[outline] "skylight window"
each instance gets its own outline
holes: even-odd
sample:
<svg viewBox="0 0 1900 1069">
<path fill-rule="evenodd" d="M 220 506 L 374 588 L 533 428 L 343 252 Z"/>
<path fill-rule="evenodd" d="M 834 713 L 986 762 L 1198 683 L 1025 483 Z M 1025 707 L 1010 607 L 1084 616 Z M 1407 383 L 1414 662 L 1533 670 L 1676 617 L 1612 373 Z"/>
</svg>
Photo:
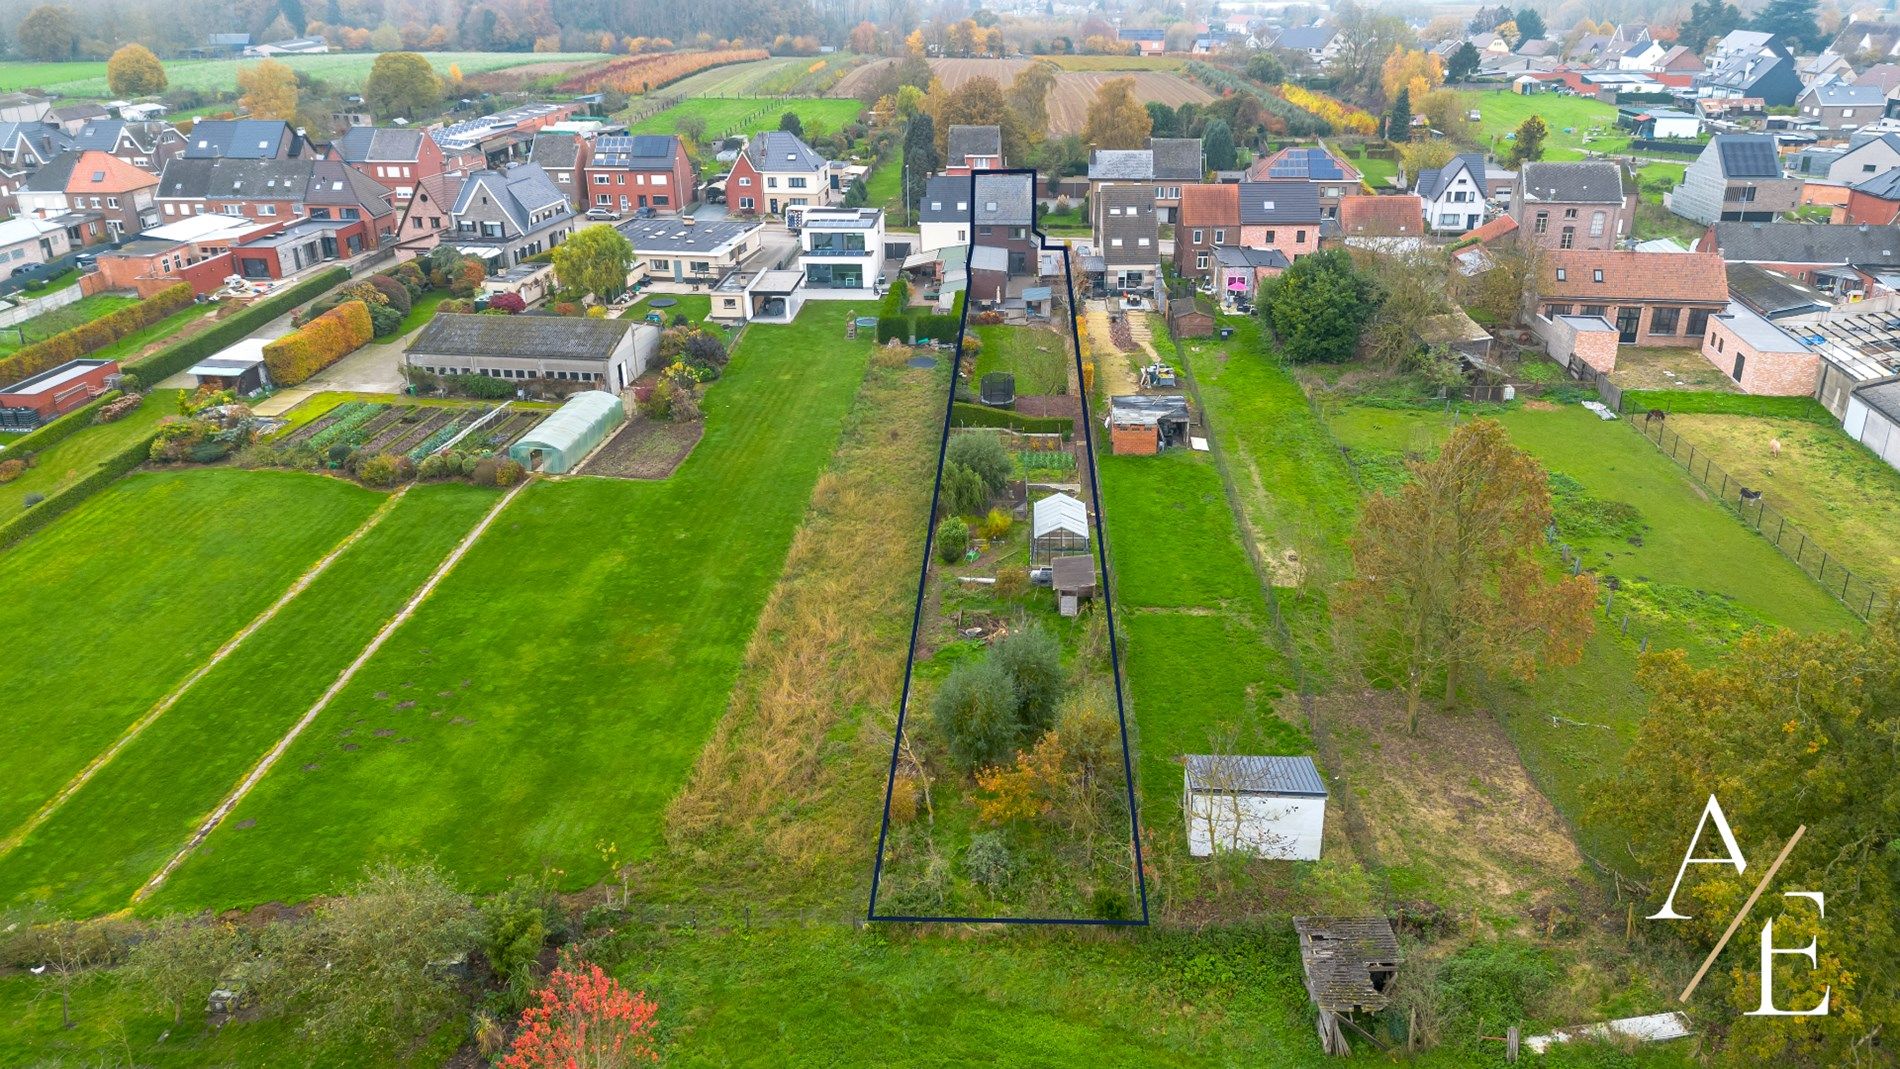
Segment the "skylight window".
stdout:
<svg viewBox="0 0 1900 1069">
<path fill-rule="evenodd" d="M 1593 280 L 1597 283 L 1602 283 L 1604 280 L 1604 274 L 1602 269 L 1595 269 L 1593 272 Z"/>
</svg>

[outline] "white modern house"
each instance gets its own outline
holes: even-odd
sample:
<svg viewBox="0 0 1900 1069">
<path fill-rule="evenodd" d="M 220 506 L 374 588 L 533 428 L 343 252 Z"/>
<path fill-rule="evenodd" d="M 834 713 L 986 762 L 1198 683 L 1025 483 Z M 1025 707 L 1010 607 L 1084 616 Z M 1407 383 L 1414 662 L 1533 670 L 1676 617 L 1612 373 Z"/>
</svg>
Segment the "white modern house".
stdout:
<svg viewBox="0 0 1900 1069">
<path fill-rule="evenodd" d="M 1429 169 L 1419 172 L 1415 191 L 1421 199 L 1425 224 L 1430 231 L 1442 233 L 1461 233 L 1478 228 L 1484 222 L 1486 195 L 1486 165 L 1482 155 L 1464 154 L 1455 157 L 1442 168 Z"/>
<path fill-rule="evenodd" d="M 807 290 L 862 290 L 874 287 L 883 261 L 885 225 L 883 210 L 876 208 L 809 208 L 804 212 L 800 237 L 800 262 Z"/>
<path fill-rule="evenodd" d="M 932 177 L 916 207 L 920 239 L 917 247 L 920 252 L 933 252 L 941 249 L 970 244 L 970 199 L 972 186 L 969 177 Z"/>
<path fill-rule="evenodd" d="M 1241 850 L 1257 857 L 1282 860 L 1317 860 L 1321 857 L 1327 790 L 1310 756 L 1186 755 L 1183 803 L 1190 853 L 1194 857 L 1209 857 L 1216 851 Z"/>
</svg>

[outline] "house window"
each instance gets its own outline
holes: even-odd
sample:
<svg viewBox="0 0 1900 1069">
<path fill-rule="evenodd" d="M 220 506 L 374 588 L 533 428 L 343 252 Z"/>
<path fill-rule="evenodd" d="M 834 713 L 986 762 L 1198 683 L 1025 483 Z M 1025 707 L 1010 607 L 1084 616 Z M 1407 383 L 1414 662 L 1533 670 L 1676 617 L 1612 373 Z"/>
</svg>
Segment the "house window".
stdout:
<svg viewBox="0 0 1900 1069">
<path fill-rule="evenodd" d="M 1745 186 L 1734 191 L 1734 199 L 1739 202 L 1750 203 L 1755 200 L 1756 189 L 1752 186 Z"/>
<path fill-rule="evenodd" d="M 1565 249 L 1570 249 L 1574 247 L 1574 239 L 1576 227 L 1572 226 L 1566 226 L 1562 228 L 1560 239 L 1560 248 Z"/>
<path fill-rule="evenodd" d="M 1296 230 L 1296 244 L 1304 244 L 1306 240 L 1307 231 L 1303 229 Z"/>
<path fill-rule="evenodd" d="M 1650 324 L 1650 330 L 1652 334 L 1661 335 L 1676 335 L 1680 309 L 1673 307 L 1658 307 L 1652 310 Z"/>
<path fill-rule="evenodd" d="M 1578 218 L 1578 210 L 1574 208 L 1565 209 L 1564 216 L 1565 219 L 1574 219 Z"/>
<path fill-rule="evenodd" d="M 1572 305 L 1567 304 L 1547 304 L 1545 308 L 1546 317 L 1553 318 L 1560 316 L 1566 316 L 1571 314 Z"/>
<path fill-rule="evenodd" d="M 1200 252 L 1196 254 L 1196 266 L 1197 270 L 1206 271 L 1209 266 L 1209 255 L 1205 252 Z"/>
<path fill-rule="evenodd" d="M 1223 228 L 1215 228 L 1213 235 L 1213 245 L 1223 245 L 1225 240 L 1225 232 Z"/>
<path fill-rule="evenodd" d="M 1201 229 L 1194 229 L 1192 232 L 1192 243 L 1198 245 L 1204 242 L 1204 231 Z"/>
<path fill-rule="evenodd" d="M 605 174 L 596 174 L 594 177 L 594 183 L 598 185 L 605 185 L 609 184 L 609 176 Z M 741 178 L 739 182 L 743 185 L 747 183 L 747 179 Z"/>
<path fill-rule="evenodd" d="M 1606 225 L 1606 213 L 1602 211 L 1595 211 L 1592 217 L 1590 231 L 1591 237 L 1601 237 L 1604 233 Z"/>
<path fill-rule="evenodd" d="M 1735 357 L 1731 376 L 1735 381 L 1740 382 L 1743 375 L 1745 363 L 1745 354 L 1738 352 Z"/>
<path fill-rule="evenodd" d="M 1273 244 L 1276 240 L 1276 231 L 1272 230 L 1267 230 L 1265 233 L 1265 242 L 1268 244 Z"/>
<path fill-rule="evenodd" d="M 1567 276 L 1567 270 L 1562 267 L 1555 268 L 1555 276 L 1557 281 L 1565 281 Z"/>
<path fill-rule="evenodd" d="M 1691 309 L 1687 321 L 1687 334 L 1698 336 L 1706 329 L 1710 311 L 1706 309 Z"/>
<path fill-rule="evenodd" d="M 1536 215 L 1534 221 L 1534 233 L 1542 234 L 1547 232 L 1549 219 L 1549 213 L 1546 211 L 1539 211 Z"/>
<path fill-rule="evenodd" d="M 748 197 L 744 197 L 739 200 L 739 205 L 742 210 L 752 211 L 755 207 L 753 198 Z"/>
<path fill-rule="evenodd" d="M 1604 280 L 1604 274 L 1601 268 L 1593 269 L 1593 282 L 1601 284 Z"/>
<path fill-rule="evenodd" d="M 751 186 L 752 182 L 751 178 L 748 176 L 742 176 L 739 180 L 739 184 L 742 188 Z"/>
<path fill-rule="evenodd" d="M 1581 307 L 1581 314 L 1588 316 L 1604 316 L 1607 311 L 1607 306 L 1601 305 L 1590 305 L 1586 304 Z"/>
</svg>

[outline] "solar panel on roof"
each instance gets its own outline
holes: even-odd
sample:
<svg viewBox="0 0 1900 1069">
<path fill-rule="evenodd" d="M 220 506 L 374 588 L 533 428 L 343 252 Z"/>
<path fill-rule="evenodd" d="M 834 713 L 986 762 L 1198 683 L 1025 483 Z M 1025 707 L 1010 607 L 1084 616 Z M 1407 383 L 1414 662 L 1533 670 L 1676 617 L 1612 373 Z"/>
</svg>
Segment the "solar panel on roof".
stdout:
<svg viewBox="0 0 1900 1069">
<path fill-rule="evenodd" d="M 1719 146 L 1724 171 L 1730 177 L 1757 178 L 1770 178 L 1779 177 L 1780 173 L 1778 158 L 1771 142 L 1766 140 L 1748 139 L 1722 141 Z"/>
</svg>

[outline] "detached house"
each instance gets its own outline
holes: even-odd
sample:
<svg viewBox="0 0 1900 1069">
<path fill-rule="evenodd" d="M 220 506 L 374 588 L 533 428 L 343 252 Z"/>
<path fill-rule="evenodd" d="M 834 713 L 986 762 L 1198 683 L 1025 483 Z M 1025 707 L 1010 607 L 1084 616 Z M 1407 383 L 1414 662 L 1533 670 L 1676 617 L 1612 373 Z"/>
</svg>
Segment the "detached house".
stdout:
<svg viewBox="0 0 1900 1069">
<path fill-rule="evenodd" d="M 1444 167 L 1422 170 L 1417 177 L 1414 190 L 1422 201 L 1426 224 L 1432 231 L 1440 233 L 1461 233 L 1478 228 L 1484 221 L 1486 194 L 1486 164 L 1481 154 L 1461 154 Z"/>
<path fill-rule="evenodd" d="M 499 170 L 479 170 L 467 176 L 451 211 L 455 231 L 450 239 L 460 251 L 488 259 L 493 267 L 508 268 L 556 246 L 572 232 L 575 217 L 571 206 L 540 165 L 521 162 Z"/>
<path fill-rule="evenodd" d="M 1001 170 L 1005 165 L 1002 151 L 1001 128 L 994 125 L 951 125 L 946 134 L 945 164 L 940 174 L 946 176 L 967 176 L 977 170 Z"/>
<path fill-rule="evenodd" d="M 783 131 L 769 131 L 752 137 L 741 150 L 728 175 L 725 188 L 727 202 L 731 210 L 740 214 L 784 215 L 788 224 L 794 224 L 803 206 L 829 206 L 836 198 L 829 162 L 796 135 Z"/>
<path fill-rule="evenodd" d="M 1874 122 L 1885 116 L 1886 94 L 1878 85 L 1862 85 L 1832 81 L 1824 84 L 1818 83 L 1801 94 L 1796 103 L 1798 114 L 1805 121 L 1816 124 L 1823 130 L 1833 132 L 1852 130 Z"/>
<path fill-rule="evenodd" d="M 1664 206 L 1675 214 L 1705 225 L 1721 221 L 1771 221 L 1798 205 L 1802 181 L 1783 177 L 1777 144 L 1773 136 L 1753 134 L 1720 134 L 1713 137 L 1696 160 L 1687 167 L 1683 179 L 1676 189 L 1665 193 Z"/>
<path fill-rule="evenodd" d="M 355 170 L 393 191 L 398 204 L 408 201 L 420 180 L 443 174 L 446 170 L 444 156 L 439 146 L 423 130 L 403 127 L 381 128 L 364 126 L 351 128 L 330 147 L 331 158 L 340 160 Z"/>
<path fill-rule="evenodd" d="M 1900 134 L 1883 133 L 1857 135 L 1851 139 L 1849 148 L 1828 161 L 1826 176 L 1829 182 L 1850 185 L 1863 182 L 1900 167 Z"/>
<path fill-rule="evenodd" d="M 601 136 L 594 141 L 586 169 L 589 208 L 605 208 L 626 215 L 648 207 L 659 213 L 678 214 L 694 200 L 697 178 L 692 162 L 678 137 L 671 135 Z M 813 175 L 789 171 L 779 174 L 764 171 L 766 178 L 809 181 Z M 802 154 L 792 151 L 793 155 L 808 157 L 823 169 L 826 163 L 807 147 Z M 746 153 L 734 165 L 735 175 L 745 166 Z M 796 137 L 781 135 L 803 147 Z M 824 204 L 830 201 L 820 200 L 809 203 Z"/>
<path fill-rule="evenodd" d="M 1805 88 L 1792 58 L 1779 44 L 1770 43 L 1757 52 L 1744 51 L 1715 63 L 1708 72 L 1695 78 L 1693 83 L 1697 96 L 1762 99 L 1767 107 L 1784 107 L 1794 104 Z"/>
<path fill-rule="evenodd" d="M 159 177 L 100 151 L 73 151 L 61 155 L 28 178 L 17 193 L 19 211 L 65 227 L 71 246 L 87 246 L 130 236 L 158 223 L 159 213 L 155 203 Z"/>
<path fill-rule="evenodd" d="M 1606 162 L 1526 162 L 1521 168 L 1512 195 L 1512 216 L 1518 225 L 1519 241 L 1554 249 L 1611 249 L 1631 232 L 1636 206 L 1635 189 L 1625 189 L 1621 166 Z"/>
<path fill-rule="evenodd" d="M 1624 251 L 1554 250 L 1545 255 L 1538 290 L 1541 316 L 1550 321 L 1569 316 L 1600 317 L 1613 325 L 1621 343 L 1648 346 L 1699 345 L 1710 317 L 1723 311 L 1728 303 L 1726 268 L 1721 256 L 1705 253 L 1655 253 Z"/>
</svg>

